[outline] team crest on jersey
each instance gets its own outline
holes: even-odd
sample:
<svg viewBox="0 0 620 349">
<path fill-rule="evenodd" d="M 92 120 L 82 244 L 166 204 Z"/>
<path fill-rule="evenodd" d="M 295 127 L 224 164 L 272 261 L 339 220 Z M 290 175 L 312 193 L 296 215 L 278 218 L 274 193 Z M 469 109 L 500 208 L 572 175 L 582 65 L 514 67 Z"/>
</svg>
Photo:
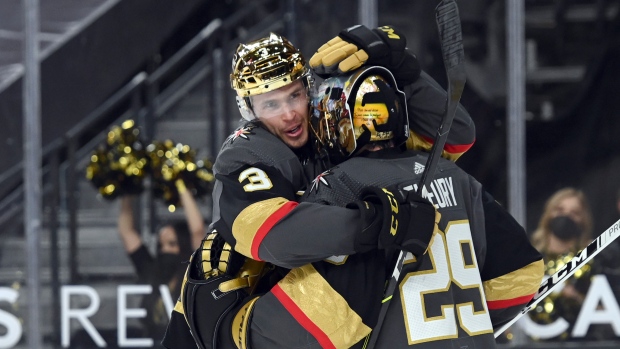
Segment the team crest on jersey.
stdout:
<svg viewBox="0 0 620 349">
<path fill-rule="evenodd" d="M 256 127 L 252 125 L 247 125 L 234 131 L 228 138 L 231 143 L 235 141 L 236 139 L 241 138 L 246 139 L 244 140 L 249 140 L 249 139 L 248 135 L 255 134 L 250 131 Z"/>
<path fill-rule="evenodd" d="M 310 189 L 310 192 L 314 191 L 314 193 L 318 191 L 320 186 L 324 184 L 327 188 L 331 187 L 326 177 L 334 173 L 330 170 L 327 170 L 320 174 L 313 180 L 312 185 Z"/>
</svg>

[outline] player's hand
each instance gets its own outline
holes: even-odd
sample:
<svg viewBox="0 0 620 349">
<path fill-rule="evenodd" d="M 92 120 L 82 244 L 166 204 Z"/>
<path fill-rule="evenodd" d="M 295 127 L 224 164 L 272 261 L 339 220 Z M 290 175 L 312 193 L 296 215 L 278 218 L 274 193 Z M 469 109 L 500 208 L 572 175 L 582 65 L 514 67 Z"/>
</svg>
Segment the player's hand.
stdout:
<svg viewBox="0 0 620 349">
<path fill-rule="evenodd" d="M 395 247 L 412 253 L 416 258 L 424 254 L 432 237 L 437 229 L 437 224 L 440 218 L 440 214 L 430 202 L 420 196 L 414 191 L 406 191 L 393 187 L 384 188 L 372 187 L 367 187 L 362 190 L 361 199 L 375 206 L 382 216 L 381 228 L 378 239 L 379 248 L 391 248 Z"/>
<path fill-rule="evenodd" d="M 382 26 L 372 30 L 362 25 L 356 25 L 340 32 L 338 36 L 321 46 L 311 58 L 309 64 L 319 76 L 326 77 L 349 72 L 363 65 L 375 65 L 382 66 L 390 70 L 400 86 L 414 82 L 420 76 L 420 65 L 415 55 L 406 49 L 406 39 L 402 32 L 391 26 Z"/>
</svg>

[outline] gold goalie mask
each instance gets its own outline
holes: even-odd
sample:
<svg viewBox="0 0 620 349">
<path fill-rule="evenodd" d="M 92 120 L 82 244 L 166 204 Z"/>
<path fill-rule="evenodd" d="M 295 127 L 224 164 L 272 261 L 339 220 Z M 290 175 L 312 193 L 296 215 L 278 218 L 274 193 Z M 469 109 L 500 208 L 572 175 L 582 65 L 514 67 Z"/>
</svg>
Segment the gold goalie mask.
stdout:
<svg viewBox="0 0 620 349">
<path fill-rule="evenodd" d="M 409 127 L 407 115 L 405 94 L 397 89 L 394 77 L 386 68 L 376 66 L 361 68 L 350 74 L 328 78 L 319 85 L 317 95 L 312 99 L 313 112 L 311 118 L 311 127 L 314 133 L 317 150 L 323 156 L 327 156 L 332 164 L 340 163 L 370 142 L 392 141 L 395 147 L 404 144 L 409 134 Z"/>
</svg>

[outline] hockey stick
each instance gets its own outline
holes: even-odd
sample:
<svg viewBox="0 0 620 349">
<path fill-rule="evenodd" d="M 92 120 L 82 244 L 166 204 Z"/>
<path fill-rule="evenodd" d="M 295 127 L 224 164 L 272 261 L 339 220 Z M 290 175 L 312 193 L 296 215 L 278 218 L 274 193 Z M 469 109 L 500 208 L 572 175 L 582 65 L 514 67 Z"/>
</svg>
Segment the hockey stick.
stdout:
<svg viewBox="0 0 620 349">
<path fill-rule="evenodd" d="M 611 244 L 614 240 L 620 236 L 620 219 L 600 235 L 574 257 L 570 261 L 554 274 L 542 282 L 537 292 L 534 296 L 528 303 L 514 318 L 504 325 L 493 334 L 496 338 L 519 319 L 537 305 L 543 299 L 551 293 L 559 285 L 571 276 L 605 248 Z"/>
<path fill-rule="evenodd" d="M 418 194 L 424 196 L 423 189 L 428 187 L 434 175 L 435 169 L 444 147 L 466 82 L 466 74 L 464 64 L 464 56 L 461 26 L 458 8 L 455 0 L 442 0 L 435 9 L 436 20 L 438 28 L 444 65 L 446 70 L 448 81 L 448 95 L 445 112 L 438 130 L 419 185 L 417 190 Z M 392 297 L 396 288 L 402 269 L 406 253 L 400 251 L 395 267 L 385 292 L 377 323 L 372 332 L 367 349 L 373 349 L 376 343 Z"/>
</svg>

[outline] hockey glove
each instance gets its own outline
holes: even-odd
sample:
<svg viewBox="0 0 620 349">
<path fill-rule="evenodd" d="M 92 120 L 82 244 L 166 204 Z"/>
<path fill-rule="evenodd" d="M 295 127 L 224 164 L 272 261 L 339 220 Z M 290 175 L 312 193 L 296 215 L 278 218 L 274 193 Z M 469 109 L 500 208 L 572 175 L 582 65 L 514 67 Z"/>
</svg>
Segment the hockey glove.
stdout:
<svg viewBox="0 0 620 349">
<path fill-rule="evenodd" d="M 376 205 L 366 201 L 360 200 L 347 204 L 347 208 L 357 209 L 360 213 L 360 218 L 362 229 L 355 237 L 354 246 L 355 253 L 361 253 L 376 249 L 377 249 L 377 238 L 382 228 L 382 217 L 381 212 L 379 212 Z"/>
<path fill-rule="evenodd" d="M 377 207 L 382 217 L 381 229 L 378 238 L 378 248 L 397 248 L 412 253 L 416 258 L 424 254 L 436 230 L 441 215 L 429 201 L 423 198 L 413 191 L 407 191 L 399 190 L 395 187 L 382 188 L 374 187 L 367 187 L 362 190 L 361 199 Z"/>
<path fill-rule="evenodd" d="M 338 36 L 321 46 L 311 58 L 309 64 L 317 74 L 325 78 L 329 76 L 349 72 L 365 64 L 383 66 L 392 72 L 399 86 L 407 85 L 415 81 L 420 76 L 420 65 L 415 55 L 406 49 L 406 39 L 400 31 L 391 26 L 382 26 L 372 30 L 362 25 L 356 25 L 340 32 Z"/>
</svg>

